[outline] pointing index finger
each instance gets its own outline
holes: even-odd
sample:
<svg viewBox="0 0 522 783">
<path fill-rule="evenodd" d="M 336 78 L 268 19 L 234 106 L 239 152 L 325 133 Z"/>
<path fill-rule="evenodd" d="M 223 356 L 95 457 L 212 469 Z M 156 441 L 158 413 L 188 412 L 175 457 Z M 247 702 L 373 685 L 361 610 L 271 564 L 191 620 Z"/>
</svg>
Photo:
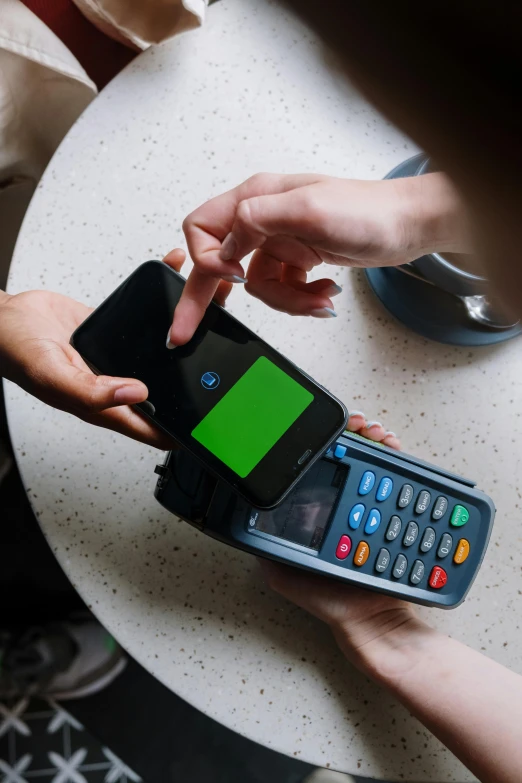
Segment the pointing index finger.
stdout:
<svg viewBox="0 0 522 783">
<path fill-rule="evenodd" d="M 201 273 L 194 267 L 187 279 L 182 296 L 175 310 L 173 322 L 169 334 L 171 348 L 186 344 L 194 334 L 217 290 L 220 280 Z"/>
</svg>

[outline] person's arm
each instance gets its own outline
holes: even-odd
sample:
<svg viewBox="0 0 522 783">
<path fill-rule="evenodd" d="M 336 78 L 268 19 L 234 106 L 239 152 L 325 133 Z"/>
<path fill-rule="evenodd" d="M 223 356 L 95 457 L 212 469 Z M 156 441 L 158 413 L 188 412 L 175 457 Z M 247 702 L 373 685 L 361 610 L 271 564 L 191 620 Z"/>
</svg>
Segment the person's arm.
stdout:
<svg viewBox="0 0 522 783">
<path fill-rule="evenodd" d="M 221 280 L 245 284 L 247 291 L 272 307 L 292 314 L 327 317 L 333 313 L 332 297 L 341 290 L 329 277 L 307 283 L 307 273 L 320 264 L 360 267 L 403 264 L 433 250 L 465 253 L 471 250 L 465 209 L 454 187 L 444 174 L 435 173 L 413 178 L 381 181 L 357 181 L 317 175 L 256 175 L 235 188 L 205 203 L 186 218 L 183 226 L 194 265 L 176 312 L 170 335 L 172 345 L 184 344 L 192 336 Z M 251 251 L 255 251 L 246 272 L 241 263 Z"/>
<path fill-rule="evenodd" d="M 418 618 L 412 604 L 367 590 L 357 588 L 268 561 L 260 561 L 265 577 L 273 589 L 329 625 L 341 649 L 349 661 L 375 681 L 389 690 L 484 783 L 519 783 L 522 777 L 522 678 L 479 653 L 431 628 Z M 394 433 L 387 433 L 379 423 L 368 422 L 362 412 L 353 412 L 349 420 L 349 430 L 397 449 L 401 445 Z"/>
<path fill-rule="evenodd" d="M 295 569 L 263 562 L 262 567 L 271 587 L 289 599 L 329 624 L 340 647 L 348 659 L 368 676 L 388 689 L 484 783 L 519 783 L 522 777 L 522 678 L 481 654 L 431 628 L 417 618 L 411 604 L 306 574 Z"/>
<path fill-rule="evenodd" d="M 418 621 L 414 624 L 398 628 L 369 645 L 364 655 L 367 670 L 379 682 L 386 687 L 484 783 L 519 783 L 522 777 L 522 677 L 463 644 L 440 633 Z M 338 638 L 343 645 L 343 631 Z"/>
</svg>

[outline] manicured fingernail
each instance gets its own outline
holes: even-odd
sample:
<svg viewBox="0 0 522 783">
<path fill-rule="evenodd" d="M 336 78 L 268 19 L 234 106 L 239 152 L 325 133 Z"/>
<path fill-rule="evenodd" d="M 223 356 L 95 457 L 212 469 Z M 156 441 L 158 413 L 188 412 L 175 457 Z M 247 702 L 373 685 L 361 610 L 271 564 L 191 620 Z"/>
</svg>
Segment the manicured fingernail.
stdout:
<svg viewBox="0 0 522 783">
<path fill-rule="evenodd" d="M 369 429 L 375 426 L 383 427 L 382 426 L 382 424 L 380 422 L 376 421 L 372 421 L 367 423 L 366 429 Z"/>
<path fill-rule="evenodd" d="M 220 278 L 223 280 L 232 283 L 238 283 L 245 284 L 249 281 L 245 278 L 241 277 L 237 275 L 224 275 Z M 222 259 L 225 260 L 227 259 Z"/>
<path fill-rule="evenodd" d="M 359 411 L 352 411 L 350 412 L 349 413 L 349 418 L 358 416 L 361 417 L 366 418 L 365 414 L 363 412 Z"/>
<path fill-rule="evenodd" d="M 171 350 L 175 348 L 176 346 L 171 342 L 170 337 L 170 330 L 169 330 L 166 341 L 166 345 L 167 349 Z"/>
<path fill-rule="evenodd" d="M 390 436 L 395 438 L 398 436 L 392 431 L 387 431 L 385 434 L 385 438 Z"/>
<path fill-rule="evenodd" d="M 337 317 L 336 312 L 332 309 L 328 307 L 325 307 L 320 309 L 312 310 L 310 314 L 314 317 L 321 318 L 328 318 Z"/>
<path fill-rule="evenodd" d="M 337 295 L 343 291 L 341 290 L 343 290 L 341 286 L 337 284 L 332 284 L 326 288 L 322 293 L 326 295 L 327 296 L 333 296 Z"/>
<path fill-rule="evenodd" d="M 122 404 L 130 404 L 142 401 L 143 395 L 141 387 L 133 385 L 121 387 L 115 391 L 113 399 L 115 403 Z"/>
<path fill-rule="evenodd" d="M 236 240 L 232 233 L 229 233 L 225 238 L 222 244 L 219 256 L 222 261 L 227 261 L 233 258 L 237 250 L 238 245 Z"/>
</svg>

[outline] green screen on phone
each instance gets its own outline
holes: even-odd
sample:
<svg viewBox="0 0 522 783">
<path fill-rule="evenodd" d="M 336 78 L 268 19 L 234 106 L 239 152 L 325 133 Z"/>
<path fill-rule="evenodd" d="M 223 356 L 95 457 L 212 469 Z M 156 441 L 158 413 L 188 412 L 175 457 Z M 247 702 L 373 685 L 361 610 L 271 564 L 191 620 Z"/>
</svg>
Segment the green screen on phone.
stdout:
<svg viewBox="0 0 522 783">
<path fill-rule="evenodd" d="M 314 396 L 266 357 L 260 357 L 241 377 L 192 431 L 191 435 L 240 477 L 245 478 L 313 401 Z"/>
</svg>

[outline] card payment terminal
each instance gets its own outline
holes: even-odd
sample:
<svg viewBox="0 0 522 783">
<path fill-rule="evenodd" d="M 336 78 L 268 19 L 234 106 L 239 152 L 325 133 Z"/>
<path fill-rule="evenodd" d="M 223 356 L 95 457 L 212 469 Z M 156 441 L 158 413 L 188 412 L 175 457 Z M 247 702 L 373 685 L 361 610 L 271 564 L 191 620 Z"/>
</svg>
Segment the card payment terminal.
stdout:
<svg viewBox="0 0 522 783">
<path fill-rule="evenodd" d="M 463 601 L 479 569 L 489 541 L 495 510 L 492 500 L 476 488 L 473 482 L 350 433 L 344 433 L 310 469 L 281 504 L 271 510 L 260 510 L 253 507 L 204 469 L 190 454 L 182 450 L 169 452 L 164 464 L 155 467 L 159 477 L 154 495 L 165 508 L 210 536 L 248 552 L 416 603 L 453 609 Z"/>
</svg>

